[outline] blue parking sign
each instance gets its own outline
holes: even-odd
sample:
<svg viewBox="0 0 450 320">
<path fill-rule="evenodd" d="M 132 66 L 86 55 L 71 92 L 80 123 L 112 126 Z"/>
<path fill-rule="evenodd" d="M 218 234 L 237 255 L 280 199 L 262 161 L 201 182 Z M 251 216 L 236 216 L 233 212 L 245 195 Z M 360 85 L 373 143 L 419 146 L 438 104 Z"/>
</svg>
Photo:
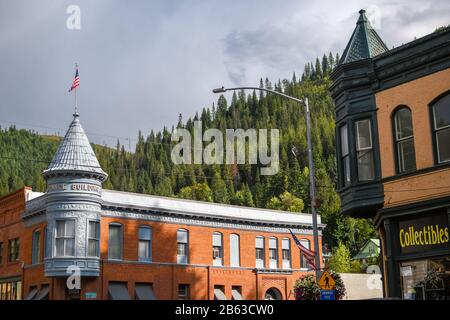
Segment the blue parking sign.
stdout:
<svg viewBox="0 0 450 320">
<path fill-rule="evenodd" d="M 321 290 L 320 293 L 320 299 L 323 300 L 335 300 L 335 290 Z"/>
</svg>

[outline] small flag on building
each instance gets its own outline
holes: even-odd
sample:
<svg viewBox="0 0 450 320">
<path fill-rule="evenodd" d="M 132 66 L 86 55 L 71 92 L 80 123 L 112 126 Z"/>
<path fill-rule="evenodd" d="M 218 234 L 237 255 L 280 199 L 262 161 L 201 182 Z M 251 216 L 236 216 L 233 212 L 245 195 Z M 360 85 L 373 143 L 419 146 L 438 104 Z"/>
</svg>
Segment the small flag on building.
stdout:
<svg viewBox="0 0 450 320">
<path fill-rule="evenodd" d="M 79 78 L 78 67 L 76 64 L 76 70 L 75 77 L 73 81 L 73 83 L 70 89 L 69 88 L 69 92 L 70 92 L 78 87 L 80 83 Z"/>
<path fill-rule="evenodd" d="M 308 263 L 311 267 L 312 269 L 316 269 L 315 262 L 315 252 L 310 250 L 301 244 L 301 243 L 291 230 L 289 229 L 290 232 L 293 238 L 295 243 L 299 249 L 300 251 L 304 256 Z"/>
</svg>

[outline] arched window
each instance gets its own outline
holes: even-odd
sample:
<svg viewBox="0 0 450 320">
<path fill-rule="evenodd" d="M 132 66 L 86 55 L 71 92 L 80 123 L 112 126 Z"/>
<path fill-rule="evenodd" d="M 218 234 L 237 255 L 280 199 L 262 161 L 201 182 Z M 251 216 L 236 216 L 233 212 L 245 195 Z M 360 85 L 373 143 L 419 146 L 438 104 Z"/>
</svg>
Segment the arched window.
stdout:
<svg viewBox="0 0 450 320">
<path fill-rule="evenodd" d="M 188 252 L 189 244 L 188 240 L 189 242 L 188 230 L 183 229 L 179 229 L 177 232 L 177 263 L 182 264 L 188 264 L 188 258 L 189 254 Z"/>
<path fill-rule="evenodd" d="M 397 167 L 397 172 L 400 173 L 410 171 L 416 169 L 415 153 L 414 144 L 413 132 L 412 117 L 410 109 L 406 107 L 401 107 L 395 111 L 393 116 L 394 126 L 394 139 L 396 151 Z"/>
<path fill-rule="evenodd" d="M 214 232 L 213 235 L 213 244 L 212 242 L 213 248 L 213 265 L 216 266 L 222 266 L 223 264 L 223 237 L 222 233 L 218 232 Z"/>
<path fill-rule="evenodd" d="M 264 237 L 262 236 L 257 236 L 256 239 L 255 248 L 256 246 L 256 268 L 264 268 L 265 266 L 264 261 L 265 257 L 264 253 L 265 249 L 264 244 Z"/>
<path fill-rule="evenodd" d="M 152 229 L 148 226 L 141 226 L 139 229 L 139 244 L 138 251 L 139 261 L 145 262 L 149 262 L 151 261 L 152 253 Z"/>
<path fill-rule="evenodd" d="M 282 268 L 285 269 L 290 269 L 291 267 L 291 255 L 290 240 L 289 238 L 285 238 L 283 239 L 282 240 Z"/>
<path fill-rule="evenodd" d="M 303 269 L 310 269 L 310 266 L 307 259 L 303 253 L 301 253 L 300 256 L 300 268 Z M 300 239 L 300 242 L 305 248 L 310 249 L 310 241 L 307 239 Z"/>
<path fill-rule="evenodd" d="M 276 237 L 272 237 L 270 238 L 269 239 L 269 268 L 273 269 L 277 269 L 278 267 L 278 248 L 277 239 Z"/>
<path fill-rule="evenodd" d="M 233 267 L 239 267 L 240 265 L 240 242 L 239 235 L 235 234 L 231 234 L 230 237 L 230 265 Z"/>
<path fill-rule="evenodd" d="M 436 158 L 438 163 L 442 163 L 450 161 L 450 97 L 450 92 L 442 97 L 432 104 L 433 127 L 433 131 L 435 146 L 436 153 L 437 157 Z"/>
</svg>

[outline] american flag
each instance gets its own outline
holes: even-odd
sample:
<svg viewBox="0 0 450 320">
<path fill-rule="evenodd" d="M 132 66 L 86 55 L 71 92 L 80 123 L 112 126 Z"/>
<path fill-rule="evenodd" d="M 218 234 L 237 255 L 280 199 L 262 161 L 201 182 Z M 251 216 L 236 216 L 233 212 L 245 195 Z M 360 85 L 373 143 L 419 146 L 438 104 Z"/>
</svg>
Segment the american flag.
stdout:
<svg viewBox="0 0 450 320">
<path fill-rule="evenodd" d="M 304 256 L 311 268 L 314 269 L 316 268 L 315 263 L 315 252 L 310 250 L 304 246 L 303 246 L 299 240 L 289 228 L 289 230 L 293 238 L 295 243 L 300 250 L 301 252 Z"/>
<path fill-rule="evenodd" d="M 80 82 L 79 79 L 78 66 L 76 66 L 76 71 L 74 80 L 72 85 L 70 89 L 69 90 L 70 93 L 73 89 L 75 89 L 79 86 Z"/>
</svg>

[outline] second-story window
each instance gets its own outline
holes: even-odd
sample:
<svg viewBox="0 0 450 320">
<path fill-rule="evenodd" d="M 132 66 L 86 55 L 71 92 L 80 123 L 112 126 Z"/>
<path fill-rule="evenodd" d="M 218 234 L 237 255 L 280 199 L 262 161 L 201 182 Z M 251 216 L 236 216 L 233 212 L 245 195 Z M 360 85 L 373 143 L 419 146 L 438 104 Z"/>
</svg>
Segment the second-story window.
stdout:
<svg viewBox="0 0 450 320">
<path fill-rule="evenodd" d="M 440 163 L 449 162 L 450 160 L 450 98 L 450 94 L 447 94 L 434 103 L 432 107 L 433 121 L 433 131 L 435 143 L 435 147 L 437 155 L 437 162 Z"/>
<path fill-rule="evenodd" d="M 307 259 L 303 253 L 301 253 L 300 258 L 300 268 L 305 269 L 309 269 L 310 267 L 310 266 Z M 310 249 L 310 241 L 307 239 L 301 239 L 300 242 L 305 248 Z"/>
<path fill-rule="evenodd" d="M 290 239 L 286 238 L 284 239 L 282 239 L 282 268 L 285 269 L 290 269 L 291 267 L 291 254 L 290 243 Z"/>
<path fill-rule="evenodd" d="M 3 250 L 4 250 L 3 246 L 3 242 L 0 242 L 0 266 L 3 262 Z"/>
<path fill-rule="evenodd" d="M 265 259 L 264 254 L 264 237 L 260 236 L 256 237 L 256 268 L 263 268 L 265 267 L 264 260 Z"/>
<path fill-rule="evenodd" d="M 89 221 L 88 238 L 88 256 L 95 257 L 99 257 L 99 253 L 100 233 L 100 225 L 98 221 Z"/>
<path fill-rule="evenodd" d="M 118 224 L 110 224 L 109 227 L 108 250 L 108 258 L 110 259 L 117 260 L 121 260 L 123 257 L 123 230 L 122 225 Z"/>
<path fill-rule="evenodd" d="M 216 266 L 222 266 L 223 264 L 223 243 L 222 234 L 219 232 L 214 232 L 213 235 L 213 265 Z"/>
<path fill-rule="evenodd" d="M 75 220 L 60 220 L 56 222 L 55 248 L 55 256 L 75 256 Z"/>
<path fill-rule="evenodd" d="M 277 238 L 273 237 L 272 237 L 270 238 L 269 239 L 269 268 L 274 269 L 278 268 L 278 253 L 277 242 Z"/>
<path fill-rule="evenodd" d="M 239 267 L 240 265 L 240 239 L 239 235 L 235 234 L 231 234 L 230 237 L 230 266 L 235 267 Z"/>
<path fill-rule="evenodd" d="M 188 262 L 188 231 L 184 229 L 179 229 L 177 232 L 177 263 L 182 264 L 187 264 Z"/>
<path fill-rule="evenodd" d="M 152 229 L 149 227 L 145 226 L 141 226 L 139 229 L 139 249 L 138 247 L 139 255 L 139 261 L 150 262 L 151 260 L 152 240 L 151 242 L 152 236 Z"/>
<path fill-rule="evenodd" d="M 413 131 L 411 111 L 407 107 L 402 107 L 395 112 L 394 117 L 394 131 L 395 129 L 394 139 L 396 148 L 397 160 L 397 169 L 398 173 L 406 172 L 408 171 L 415 170 L 416 166 L 414 144 Z"/>
<path fill-rule="evenodd" d="M 342 185 L 345 186 L 349 185 L 351 181 L 350 174 L 350 164 L 349 151 L 348 136 L 347 125 L 343 125 L 340 129 L 340 137 L 341 151 L 342 173 L 342 181 L 343 181 Z"/>
<path fill-rule="evenodd" d="M 15 238 L 8 241 L 8 262 L 13 262 L 18 260 L 19 258 L 19 249 L 20 245 L 19 238 Z"/>
<path fill-rule="evenodd" d="M 33 232 L 32 239 L 32 264 L 36 264 L 40 262 L 40 230 L 36 230 Z"/>
<path fill-rule="evenodd" d="M 358 174 L 358 181 L 369 181 L 375 179 L 375 169 L 373 147 L 370 119 L 363 119 L 355 122 L 355 127 L 356 135 L 355 139 L 356 143 L 357 158 Z"/>
</svg>

